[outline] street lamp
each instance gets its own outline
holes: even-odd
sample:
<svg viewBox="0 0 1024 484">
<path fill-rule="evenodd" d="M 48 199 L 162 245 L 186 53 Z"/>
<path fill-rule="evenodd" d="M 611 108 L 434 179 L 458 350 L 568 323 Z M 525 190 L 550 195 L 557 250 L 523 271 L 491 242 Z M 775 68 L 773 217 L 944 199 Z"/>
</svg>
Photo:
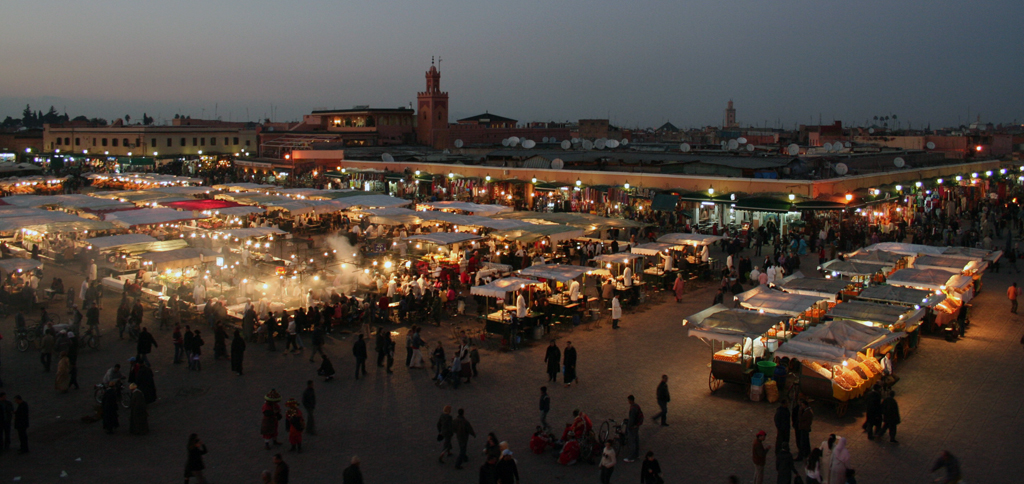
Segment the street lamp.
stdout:
<svg viewBox="0 0 1024 484">
<path fill-rule="evenodd" d="M 532 184 L 536 184 L 537 183 L 537 179 L 534 175 L 534 177 L 532 177 L 531 182 Z"/>
<path fill-rule="evenodd" d="M 484 177 L 486 182 L 490 182 L 491 181 L 491 177 L 492 176 L 488 175 Z"/>
<path fill-rule="evenodd" d="M 708 192 L 709 196 L 713 196 L 715 191 L 713 187 L 711 186 L 709 186 Z"/>
<path fill-rule="evenodd" d="M 789 201 L 792 202 L 795 200 L 795 194 L 791 191 L 788 196 Z"/>
<path fill-rule="evenodd" d="M 627 180 L 624 184 L 624 188 L 627 190 L 631 189 L 630 188 L 630 185 Z"/>
<path fill-rule="evenodd" d="M 845 196 L 847 203 L 851 202 L 853 198 L 853 195 L 849 193 L 848 192 Z"/>
<path fill-rule="evenodd" d="M 580 187 L 582 184 L 581 180 L 578 178 L 575 183 L 577 187 Z"/>
<path fill-rule="evenodd" d="M 895 188 L 896 191 L 901 192 L 902 190 L 902 185 L 896 185 Z"/>
<path fill-rule="evenodd" d="M 918 181 L 919 182 L 915 182 L 915 187 L 920 188 L 923 186 L 922 182 Z"/>
</svg>

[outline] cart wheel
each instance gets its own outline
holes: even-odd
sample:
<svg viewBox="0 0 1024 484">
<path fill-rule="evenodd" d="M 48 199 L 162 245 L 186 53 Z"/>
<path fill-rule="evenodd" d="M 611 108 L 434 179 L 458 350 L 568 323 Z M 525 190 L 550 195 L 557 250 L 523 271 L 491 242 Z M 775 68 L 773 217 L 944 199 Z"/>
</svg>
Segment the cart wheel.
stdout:
<svg viewBox="0 0 1024 484">
<path fill-rule="evenodd" d="M 723 386 L 724 383 L 723 380 L 717 379 L 713 374 L 713 372 L 709 372 L 709 386 L 711 393 L 714 393 Z"/>
<path fill-rule="evenodd" d="M 835 411 L 837 417 L 843 417 L 846 413 L 848 406 L 848 402 L 842 401 L 837 403 Z"/>
</svg>

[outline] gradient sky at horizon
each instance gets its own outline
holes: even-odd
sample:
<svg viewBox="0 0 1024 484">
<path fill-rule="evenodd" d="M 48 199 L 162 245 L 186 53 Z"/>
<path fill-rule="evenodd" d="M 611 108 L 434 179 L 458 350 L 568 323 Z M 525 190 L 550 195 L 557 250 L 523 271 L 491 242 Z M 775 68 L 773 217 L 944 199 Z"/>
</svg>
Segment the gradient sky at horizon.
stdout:
<svg viewBox="0 0 1024 484">
<path fill-rule="evenodd" d="M 655 127 L 669 120 L 681 128 L 721 124 L 726 101 L 734 99 L 741 125 L 775 127 L 841 120 L 847 125 L 862 125 L 875 115 L 897 114 L 904 126 L 953 126 L 980 117 L 984 122 L 1024 122 L 1024 98 L 1019 91 L 1024 77 L 1024 1 L 1012 0 L 973 2 L 933 1 L 777 1 L 684 2 L 542 1 L 497 2 L 388 0 L 362 3 L 313 0 L 236 2 L 215 0 L 205 2 L 93 0 L 88 2 L 41 0 L 6 4 L 0 23 L 0 116 L 19 116 L 26 103 L 43 112 L 53 104 L 58 111 L 112 119 L 128 114 L 140 120 L 144 111 L 161 123 L 176 113 L 229 120 L 295 120 L 316 108 L 385 107 L 408 106 L 422 86 L 431 55 L 441 55 L 442 88 L 450 93 L 451 120 L 487 111 L 525 121 L 560 121 L 607 117 L 622 127 Z"/>
</svg>

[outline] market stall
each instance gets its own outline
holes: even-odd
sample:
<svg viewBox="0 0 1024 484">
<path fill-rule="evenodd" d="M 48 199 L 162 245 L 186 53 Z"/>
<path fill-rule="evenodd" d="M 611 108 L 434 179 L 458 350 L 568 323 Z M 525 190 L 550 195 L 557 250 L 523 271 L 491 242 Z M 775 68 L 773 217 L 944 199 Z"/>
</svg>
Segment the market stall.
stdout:
<svg viewBox="0 0 1024 484">
<path fill-rule="evenodd" d="M 949 297 L 953 297 L 964 303 L 970 302 L 974 294 L 974 283 L 973 278 L 938 269 L 918 269 L 910 268 L 895 272 L 889 276 L 887 284 L 943 292 Z"/>
<path fill-rule="evenodd" d="M 770 353 L 778 348 L 779 339 L 788 336 L 782 328 L 789 317 L 784 315 L 729 308 L 719 304 L 687 317 L 683 321 L 683 326 L 688 329 L 688 336 L 699 338 L 710 346 L 712 350 L 711 370 L 709 376 L 709 388 L 713 394 L 726 382 L 748 386 L 754 373 L 759 371 L 759 367 L 774 369 Z M 758 365 L 759 360 L 766 364 Z"/>
<path fill-rule="evenodd" d="M 927 309 L 922 325 L 925 332 L 934 332 L 949 325 L 955 320 L 961 304 L 958 300 L 949 298 L 944 293 L 935 291 L 901 286 L 885 285 L 878 285 L 867 288 L 858 295 L 858 300 L 911 307 L 919 307 Z"/>
<path fill-rule="evenodd" d="M 823 297 L 832 302 L 837 302 L 846 298 L 855 297 L 862 287 L 861 285 L 840 279 L 808 278 L 801 271 L 797 271 L 791 275 L 775 282 L 773 286 L 787 293 Z"/>
<path fill-rule="evenodd" d="M 920 339 L 918 329 L 926 312 L 925 308 L 890 305 L 861 301 L 851 301 L 834 306 L 826 315 L 826 319 L 835 320 L 849 320 L 872 326 L 882 327 L 894 332 L 907 332 L 907 338 L 903 339 L 897 353 L 900 356 L 904 356 L 917 347 Z"/>
<path fill-rule="evenodd" d="M 830 305 L 827 296 L 816 296 L 787 293 L 772 289 L 762 284 L 748 291 L 735 295 L 734 299 L 739 306 L 746 309 L 790 316 L 786 326 L 790 330 L 795 333 L 802 331 L 811 326 L 818 323 Z"/>
<path fill-rule="evenodd" d="M 969 259 L 940 256 L 924 255 L 914 259 L 912 267 L 916 269 L 934 269 L 946 271 L 955 274 L 961 274 L 980 277 L 989 264 L 981 259 Z"/>
<path fill-rule="evenodd" d="M 885 275 L 894 267 L 886 263 L 835 259 L 826 262 L 818 266 L 818 270 L 825 273 L 826 277 L 835 278 L 839 278 L 843 277 L 848 278 L 851 282 L 866 286 L 881 283 L 885 281 Z"/>
<path fill-rule="evenodd" d="M 481 312 L 485 320 L 485 330 L 490 333 L 511 337 L 510 330 L 512 318 L 520 308 L 527 316 L 519 320 L 520 329 L 528 331 L 532 336 L 532 329 L 539 326 L 541 313 L 529 309 L 532 291 L 526 289 L 544 284 L 535 280 L 513 277 L 497 279 L 485 285 L 474 286 L 470 289 L 471 295 L 483 298 L 483 308 Z M 493 299 L 495 304 L 490 304 Z M 492 312 L 492 307 L 497 310 Z"/>
<path fill-rule="evenodd" d="M 581 316 L 591 303 L 596 303 L 596 298 L 588 299 L 584 293 L 582 283 L 583 278 L 591 268 L 581 266 L 557 264 L 539 264 L 523 269 L 518 272 L 520 276 L 546 283 L 544 289 L 546 294 L 550 294 L 542 304 L 544 311 L 552 321 L 565 325 L 572 322 L 573 316 Z"/>
</svg>

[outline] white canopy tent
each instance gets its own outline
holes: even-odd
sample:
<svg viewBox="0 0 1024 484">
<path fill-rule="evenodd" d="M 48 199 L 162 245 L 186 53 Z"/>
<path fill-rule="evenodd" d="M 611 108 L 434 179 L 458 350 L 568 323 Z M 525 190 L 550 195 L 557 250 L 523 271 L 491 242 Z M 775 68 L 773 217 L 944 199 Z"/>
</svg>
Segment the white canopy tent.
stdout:
<svg viewBox="0 0 1024 484">
<path fill-rule="evenodd" d="M 288 232 L 275 227 L 252 227 L 249 228 L 220 229 L 217 232 L 230 237 L 244 238 L 259 237 L 263 237 L 271 235 L 284 234 Z"/>
<path fill-rule="evenodd" d="M 857 299 L 868 301 L 899 304 L 907 306 L 913 306 L 918 305 L 926 307 L 933 307 L 946 300 L 945 294 L 937 294 L 933 291 L 908 287 L 888 285 L 877 285 L 864 288 L 857 297 Z"/>
<path fill-rule="evenodd" d="M 450 232 L 437 232 L 434 233 L 415 235 L 406 238 L 403 240 L 417 240 L 435 244 L 436 245 L 450 245 L 463 242 L 482 239 L 481 237 L 470 233 Z"/>
<path fill-rule="evenodd" d="M 761 284 L 753 289 L 739 294 L 734 297 L 742 308 L 792 316 L 798 316 L 814 306 L 826 300 L 826 297 L 784 293 L 780 291 L 773 290 Z"/>
<path fill-rule="evenodd" d="M 713 235 L 684 233 L 672 233 L 661 236 L 657 240 L 658 242 L 679 245 L 702 246 L 710 245 L 725 238 L 726 237 Z"/>
<path fill-rule="evenodd" d="M 520 270 L 519 274 L 523 276 L 540 279 L 540 278 L 553 280 L 564 283 L 575 279 L 592 269 L 582 266 L 555 264 L 539 264 Z"/>
<path fill-rule="evenodd" d="M 537 281 L 529 279 L 513 277 L 497 279 L 485 285 L 475 286 L 471 287 L 471 294 L 480 296 L 493 297 L 504 299 L 508 293 L 519 290 L 527 286 L 532 285 L 539 284 Z"/>
<path fill-rule="evenodd" d="M 845 319 L 867 324 L 887 326 L 902 322 L 908 330 L 913 327 L 922 319 L 925 313 L 926 309 L 859 301 L 850 301 L 835 306 L 829 310 L 826 316 L 834 320 Z"/>
<path fill-rule="evenodd" d="M 834 302 L 837 300 L 839 293 L 845 289 L 849 284 L 848 282 L 836 279 L 810 278 L 806 277 L 800 270 L 784 278 L 780 281 L 775 282 L 775 286 L 787 293 L 821 297 L 826 298 Z"/>
<path fill-rule="evenodd" d="M 910 268 L 897 271 L 893 273 L 888 277 L 886 282 L 891 285 L 910 287 L 939 291 L 944 289 L 953 275 L 948 271 L 936 269 L 921 269 Z"/>
<path fill-rule="evenodd" d="M 856 353 L 869 349 L 877 349 L 894 342 L 906 336 L 906 332 L 892 332 L 887 329 L 865 325 L 856 321 L 844 320 L 834 320 L 811 327 L 779 346 L 772 356 L 778 358 L 785 357 L 841 364 L 844 360 L 856 357 Z"/>
<path fill-rule="evenodd" d="M 245 216 L 256 213 L 261 214 L 265 213 L 267 211 L 263 208 L 252 206 L 237 206 L 235 207 L 230 207 L 218 209 L 215 211 L 217 215 L 224 216 Z"/>
<path fill-rule="evenodd" d="M 7 259 L 0 259 L 0 271 L 6 274 L 28 271 L 43 268 L 43 262 L 33 259 L 9 258 Z"/>
<path fill-rule="evenodd" d="M 209 218 L 204 215 L 196 216 L 190 211 L 181 211 L 165 208 L 154 208 L 150 209 L 142 209 L 109 213 L 104 216 L 104 220 L 123 226 L 127 227 L 139 225 L 147 225 L 191 220 Z"/>
<path fill-rule="evenodd" d="M 734 344 L 743 344 L 745 339 L 751 338 L 757 338 L 765 334 L 777 324 L 789 318 L 785 316 L 777 314 L 755 312 L 743 309 L 728 308 L 723 305 L 719 304 L 689 316 L 683 320 L 684 327 L 688 327 L 688 336 Z"/>
<path fill-rule="evenodd" d="M 480 204 L 468 202 L 452 201 L 441 201 L 437 202 L 422 203 L 436 210 L 459 210 L 469 212 L 475 215 L 490 216 L 499 213 L 514 211 L 512 207 L 493 204 Z"/>
<path fill-rule="evenodd" d="M 659 255 L 661 253 L 667 253 L 671 250 L 679 250 L 679 245 L 675 244 L 652 242 L 641 244 L 631 248 L 631 253 L 649 256 Z"/>
<path fill-rule="evenodd" d="M 960 273 L 973 274 L 984 272 L 988 263 L 980 259 L 968 259 L 940 256 L 926 255 L 915 258 L 911 267 L 921 269 L 934 269 L 946 271 L 955 274 L 962 274 Z"/>
<path fill-rule="evenodd" d="M 127 245 L 157 242 L 157 238 L 144 234 L 125 234 L 119 235 L 93 238 L 84 240 L 95 250 L 100 251 L 108 250 L 122 246 Z"/>
</svg>

